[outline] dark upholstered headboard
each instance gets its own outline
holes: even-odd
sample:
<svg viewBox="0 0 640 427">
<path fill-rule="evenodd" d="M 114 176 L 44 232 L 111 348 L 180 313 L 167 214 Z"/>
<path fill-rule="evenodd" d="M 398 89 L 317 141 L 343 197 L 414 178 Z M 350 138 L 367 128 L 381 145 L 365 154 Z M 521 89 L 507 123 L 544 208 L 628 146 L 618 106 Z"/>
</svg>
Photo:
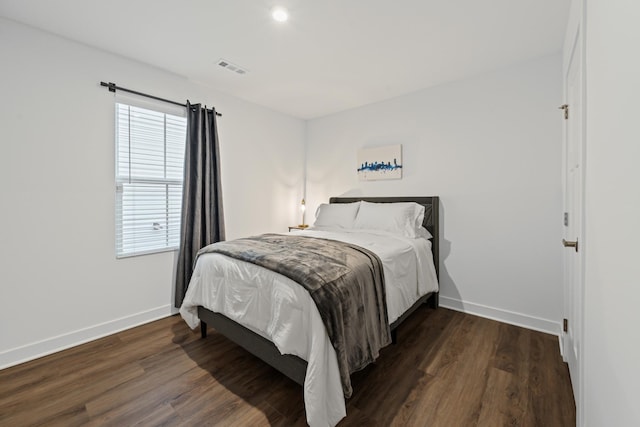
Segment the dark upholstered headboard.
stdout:
<svg viewBox="0 0 640 427">
<path fill-rule="evenodd" d="M 413 202 L 417 203 L 425 207 L 425 215 L 423 225 L 432 235 L 432 250 L 436 272 L 439 279 L 439 242 L 440 238 L 439 221 L 439 198 L 436 196 L 429 196 L 425 197 L 334 197 L 330 198 L 330 203 L 350 203 L 360 201 L 364 201 L 376 203 Z"/>
</svg>

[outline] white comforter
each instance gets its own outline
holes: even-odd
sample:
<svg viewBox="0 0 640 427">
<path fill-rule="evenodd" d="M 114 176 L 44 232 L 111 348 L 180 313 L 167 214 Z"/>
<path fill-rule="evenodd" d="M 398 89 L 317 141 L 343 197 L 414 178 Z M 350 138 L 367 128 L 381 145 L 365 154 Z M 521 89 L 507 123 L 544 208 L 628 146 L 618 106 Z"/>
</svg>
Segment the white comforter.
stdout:
<svg viewBox="0 0 640 427">
<path fill-rule="evenodd" d="M 306 290 L 288 278 L 258 266 L 217 254 L 203 254 L 197 261 L 180 313 L 190 327 L 195 328 L 199 325 L 197 306 L 203 306 L 211 311 L 221 313 L 273 342 L 282 354 L 293 354 L 308 362 L 304 386 L 304 395 L 307 421 L 311 427 L 334 426 L 346 415 L 345 404 L 335 351 L 332 346 L 317 308 Z M 385 233 L 375 233 L 329 230 L 310 229 L 296 232 L 305 236 L 318 237 L 344 241 L 364 247 L 376 253 L 382 260 L 384 269 L 389 322 L 393 322 L 421 296 L 438 289 L 438 285 L 431 253 L 431 242 L 423 238 L 411 239 Z"/>
</svg>

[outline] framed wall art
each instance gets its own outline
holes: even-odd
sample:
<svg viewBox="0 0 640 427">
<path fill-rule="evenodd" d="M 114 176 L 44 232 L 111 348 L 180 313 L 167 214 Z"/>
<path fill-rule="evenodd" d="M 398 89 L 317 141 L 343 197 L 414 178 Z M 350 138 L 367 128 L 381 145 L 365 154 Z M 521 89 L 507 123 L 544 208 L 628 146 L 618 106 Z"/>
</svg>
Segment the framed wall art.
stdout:
<svg viewBox="0 0 640 427">
<path fill-rule="evenodd" d="M 398 179 L 402 179 L 402 144 L 359 149 L 357 155 L 357 171 L 360 181 Z"/>
</svg>

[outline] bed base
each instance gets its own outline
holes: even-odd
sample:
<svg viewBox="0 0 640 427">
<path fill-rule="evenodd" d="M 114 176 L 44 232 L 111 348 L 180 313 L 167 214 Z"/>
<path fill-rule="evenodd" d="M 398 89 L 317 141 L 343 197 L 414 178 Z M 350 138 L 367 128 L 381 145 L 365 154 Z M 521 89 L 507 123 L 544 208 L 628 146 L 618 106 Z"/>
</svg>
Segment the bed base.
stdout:
<svg viewBox="0 0 640 427">
<path fill-rule="evenodd" d="M 260 335 L 243 326 L 221 314 L 213 312 L 199 305 L 198 310 L 198 316 L 201 322 L 201 334 L 202 338 L 206 338 L 207 334 L 207 327 L 211 326 L 224 336 L 273 367 L 297 383 L 303 385 L 306 372 L 307 362 L 299 357 L 288 354 L 282 355 L 274 344 Z"/>
<path fill-rule="evenodd" d="M 201 324 L 201 337 L 206 339 L 208 326 L 213 327 L 216 331 L 273 367 L 300 385 L 304 385 L 307 366 L 307 362 L 299 357 L 288 354 L 281 354 L 274 343 L 223 315 L 198 306 L 198 314 Z M 415 311 L 425 303 L 434 308 L 438 308 L 438 293 L 434 292 L 423 296 L 406 311 L 403 315 L 390 325 L 393 344 L 397 342 L 396 329 Z"/>
</svg>

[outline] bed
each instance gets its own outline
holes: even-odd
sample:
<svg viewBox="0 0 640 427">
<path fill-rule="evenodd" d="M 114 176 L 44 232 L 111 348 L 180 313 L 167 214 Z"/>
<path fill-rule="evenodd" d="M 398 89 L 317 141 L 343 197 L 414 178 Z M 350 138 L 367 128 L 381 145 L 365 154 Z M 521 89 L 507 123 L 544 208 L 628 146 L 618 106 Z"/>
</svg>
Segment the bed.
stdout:
<svg viewBox="0 0 640 427">
<path fill-rule="evenodd" d="M 185 300 L 180 312 L 191 328 L 200 324 L 202 337 L 206 338 L 208 325 L 304 387 L 307 420 L 311 426 L 335 425 L 346 415 L 343 391 L 335 351 L 309 293 L 295 282 L 276 273 L 252 264 L 232 259 L 224 255 L 206 253 L 199 257 Z M 330 199 L 330 205 L 351 206 L 360 201 L 377 204 L 414 202 L 425 208 L 421 226 L 427 230 L 430 239 L 413 239 L 392 235 L 319 228 L 292 232 L 301 236 L 350 241 L 363 247 L 368 245 L 383 259 L 385 280 L 387 285 L 388 320 L 393 341 L 397 327 L 420 306 L 426 303 L 438 307 L 439 246 L 438 197 L 389 197 L 359 198 L 337 197 Z M 394 283 L 418 281 L 416 295 L 405 296 L 405 288 Z M 406 254 L 399 266 L 385 261 L 392 252 L 395 260 L 397 250 Z M 414 269 L 416 276 L 403 277 Z M 417 261 L 413 264 L 412 255 Z"/>
</svg>

